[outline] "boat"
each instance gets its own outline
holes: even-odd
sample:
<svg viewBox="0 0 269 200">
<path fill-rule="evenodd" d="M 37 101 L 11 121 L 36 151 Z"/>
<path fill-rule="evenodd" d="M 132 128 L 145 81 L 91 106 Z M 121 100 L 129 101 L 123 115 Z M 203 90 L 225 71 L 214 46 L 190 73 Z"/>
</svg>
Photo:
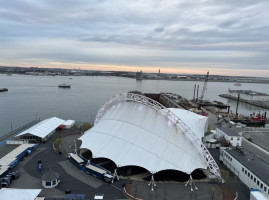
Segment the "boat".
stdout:
<svg viewBox="0 0 269 200">
<path fill-rule="evenodd" d="M 71 85 L 70 84 L 62 83 L 64 84 L 59 84 L 58 87 L 61 88 L 71 88 Z"/>
<path fill-rule="evenodd" d="M 264 115 L 262 115 L 259 113 L 256 114 L 255 113 L 251 114 L 249 117 L 245 117 L 242 119 L 236 119 L 236 118 L 231 121 L 233 121 L 237 123 L 238 122 L 239 122 L 246 125 L 248 127 L 264 127 L 266 123 L 266 116 Z"/>
<path fill-rule="evenodd" d="M 4 92 L 9 90 L 6 88 L 0 88 L 0 92 Z"/>
<path fill-rule="evenodd" d="M 235 85 L 233 86 L 241 86 L 242 84 L 238 82 L 233 84 Z"/>
</svg>

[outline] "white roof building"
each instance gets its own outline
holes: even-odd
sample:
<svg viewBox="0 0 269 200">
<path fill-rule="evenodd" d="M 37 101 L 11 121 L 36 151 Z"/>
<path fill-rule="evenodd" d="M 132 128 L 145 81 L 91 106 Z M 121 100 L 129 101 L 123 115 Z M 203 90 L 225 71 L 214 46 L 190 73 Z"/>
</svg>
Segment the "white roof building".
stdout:
<svg viewBox="0 0 269 200">
<path fill-rule="evenodd" d="M 28 134 L 28 135 L 32 135 L 40 138 L 43 139 L 47 137 L 54 132 L 57 127 L 61 125 L 66 121 L 61 119 L 60 119 L 56 117 L 53 117 L 42 121 L 28 129 L 24 131 L 17 135 L 15 136 L 18 137 Z"/>
<path fill-rule="evenodd" d="M 7 188 L 2 188 L 0 191 L 0 199 L 7 200 L 35 200 L 41 191 L 41 189 L 25 189 Z"/>
<path fill-rule="evenodd" d="M 63 125 L 67 128 L 71 128 L 75 123 L 75 121 L 73 120 L 67 120 L 63 123 L 61 124 Z"/>
<path fill-rule="evenodd" d="M 103 157 L 113 160 L 117 166 L 139 166 L 144 168 L 153 173 L 164 170 L 178 170 L 190 174 L 196 169 L 206 169 L 214 166 L 209 170 L 219 176 L 218 167 L 213 159 L 201 141 L 202 134 L 203 135 L 207 120 L 203 118 L 201 123 L 197 123 L 198 117 L 194 114 L 190 112 L 176 109 L 167 109 L 159 103 L 140 95 L 132 94 L 121 94 L 107 101 L 105 105 L 98 112 L 95 122 L 95 126 L 85 133 L 80 139 L 82 142 L 81 148 L 86 148 L 92 151 L 93 157 Z M 207 164 L 210 159 L 211 164 Z"/>
</svg>

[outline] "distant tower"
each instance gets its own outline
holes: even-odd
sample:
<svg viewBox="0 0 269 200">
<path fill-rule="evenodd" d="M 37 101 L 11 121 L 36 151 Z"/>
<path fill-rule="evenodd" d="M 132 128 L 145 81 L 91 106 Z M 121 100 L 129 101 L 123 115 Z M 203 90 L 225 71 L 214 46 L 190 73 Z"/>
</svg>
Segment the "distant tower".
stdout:
<svg viewBox="0 0 269 200">
<path fill-rule="evenodd" d="M 138 72 L 136 72 L 136 80 L 142 80 L 142 71 Z"/>
<path fill-rule="evenodd" d="M 160 78 L 160 68 L 159 71 L 158 75 Z"/>
</svg>

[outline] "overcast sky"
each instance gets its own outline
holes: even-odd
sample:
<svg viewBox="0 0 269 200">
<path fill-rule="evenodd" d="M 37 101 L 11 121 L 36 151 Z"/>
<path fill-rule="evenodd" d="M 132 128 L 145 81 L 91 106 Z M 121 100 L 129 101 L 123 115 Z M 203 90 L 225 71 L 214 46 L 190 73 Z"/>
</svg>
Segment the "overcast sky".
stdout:
<svg viewBox="0 0 269 200">
<path fill-rule="evenodd" d="M 262 76 L 269 76 L 269 0 L 137 0 L 133 1 L 123 0 L 9 0 L 0 2 L 0 65 L 20 66 L 56 67 L 105 70 L 152 71 L 156 72 L 161 68 L 161 72 L 190 73 L 204 74 L 208 71 L 212 74 Z"/>
</svg>

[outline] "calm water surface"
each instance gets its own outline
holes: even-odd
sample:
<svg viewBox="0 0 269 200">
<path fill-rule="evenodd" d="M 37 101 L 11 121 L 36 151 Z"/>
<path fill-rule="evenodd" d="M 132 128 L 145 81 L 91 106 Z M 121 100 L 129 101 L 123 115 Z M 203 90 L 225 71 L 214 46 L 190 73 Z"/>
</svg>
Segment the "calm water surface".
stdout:
<svg viewBox="0 0 269 200">
<path fill-rule="evenodd" d="M 64 119 L 73 119 L 79 121 L 89 121 L 94 120 L 96 113 L 106 100 L 115 95 L 120 93 L 124 93 L 133 90 L 138 90 L 147 93 L 151 93 L 170 92 L 178 94 L 188 99 L 193 97 L 194 84 L 199 84 L 200 89 L 199 93 L 201 93 L 203 86 L 203 82 L 185 81 L 148 80 L 136 81 L 135 79 L 116 77 L 90 77 L 86 76 L 74 77 L 54 76 L 56 77 L 46 76 L 35 76 L 15 75 L 9 76 L 0 74 L 0 88 L 8 88 L 9 91 L 0 93 L 0 136 L 24 124 L 37 118 L 43 119 L 55 116 Z M 228 88 L 233 89 L 244 89 L 262 92 L 269 94 L 269 89 L 268 84 L 259 84 L 243 83 L 241 87 L 237 87 L 230 83 L 208 82 L 205 98 L 212 101 L 215 100 L 231 105 L 231 110 L 235 112 L 236 102 L 219 97 L 218 94 L 228 93 Z M 265 109 L 240 103 L 238 111 L 242 114 L 247 115 L 253 112 L 266 111 Z M 60 83 L 71 83 L 71 89 L 57 88 Z"/>
</svg>

